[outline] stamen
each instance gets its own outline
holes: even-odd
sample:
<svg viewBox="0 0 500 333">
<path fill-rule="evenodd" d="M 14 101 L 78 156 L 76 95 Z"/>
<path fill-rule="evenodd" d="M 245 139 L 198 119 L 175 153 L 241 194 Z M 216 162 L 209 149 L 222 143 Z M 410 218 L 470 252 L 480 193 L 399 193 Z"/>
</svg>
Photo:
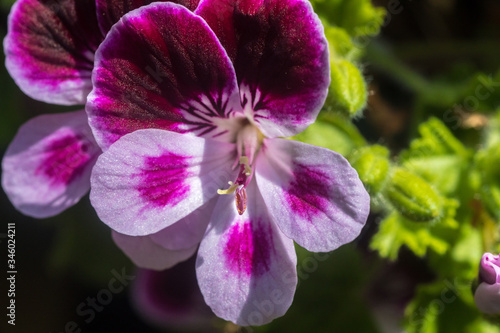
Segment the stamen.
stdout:
<svg viewBox="0 0 500 333">
<path fill-rule="evenodd" d="M 224 190 L 218 189 L 217 193 L 221 195 L 235 193 L 235 201 L 237 210 L 240 216 L 245 212 L 247 205 L 247 197 L 245 188 L 249 182 L 252 170 L 249 164 L 249 160 L 247 156 L 241 156 L 239 160 L 240 167 L 240 171 L 237 178 L 235 182 L 228 182 L 230 186 L 228 189 Z"/>
<path fill-rule="evenodd" d="M 233 183 L 234 182 L 230 181 L 227 183 L 231 186 L 228 189 L 224 190 L 218 189 L 217 192 L 219 195 L 230 194 L 234 193 L 238 187 L 238 185 Z"/>
</svg>

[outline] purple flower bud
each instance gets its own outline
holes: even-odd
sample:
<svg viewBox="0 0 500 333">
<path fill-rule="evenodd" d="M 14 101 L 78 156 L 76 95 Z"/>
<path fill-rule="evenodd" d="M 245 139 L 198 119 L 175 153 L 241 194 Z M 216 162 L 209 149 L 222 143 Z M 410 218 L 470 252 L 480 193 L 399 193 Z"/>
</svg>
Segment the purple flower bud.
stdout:
<svg viewBox="0 0 500 333">
<path fill-rule="evenodd" d="M 480 283 L 474 294 L 474 298 L 477 308 L 481 311 L 488 314 L 500 314 L 500 258 L 498 255 L 494 255 L 490 253 L 485 253 L 481 259 L 479 271 L 479 281 Z"/>
<path fill-rule="evenodd" d="M 500 282 L 500 259 L 499 255 L 494 255 L 490 253 L 485 253 L 481 260 L 479 271 L 480 282 L 484 282 L 491 285 L 495 284 Z"/>
</svg>

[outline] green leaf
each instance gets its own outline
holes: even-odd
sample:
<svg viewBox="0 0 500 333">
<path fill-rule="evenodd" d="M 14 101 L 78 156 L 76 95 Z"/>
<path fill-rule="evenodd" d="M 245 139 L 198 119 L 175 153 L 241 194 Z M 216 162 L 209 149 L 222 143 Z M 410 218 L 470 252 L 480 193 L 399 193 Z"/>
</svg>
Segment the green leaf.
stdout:
<svg viewBox="0 0 500 333">
<path fill-rule="evenodd" d="M 457 155 L 466 157 L 471 155 L 463 145 L 440 120 L 432 116 L 429 120 L 419 126 L 419 133 L 421 134 L 421 138 L 412 141 L 409 150 L 401 154 L 401 159 L 405 160 L 413 158 L 419 158 L 426 156 Z"/>
<path fill-rule="evenodd" d="M 483 254 L 483 245 L 480 231 L 469 224 L 463 223 L 460 228 L 460 233 L 456 242 L 449 254 L 450 257 L 448 261 L 453 264 L 447 270 L 447 276 L 459 276 L 462 278 L 471 280 L 476 277 L 478 273 L 479 261 Z"/>
<path fill-rule="evenodd" d="M 347 60 L 333 60 L 330 62 L 331 66 L 331 82 L 328 97 L 325 106 L 337 111 L 340 111 L 350 116 L 355 116 L 358 112 L 364 108 L 367 100 L 367 91 L 364 79 L 358 68 Z"/>
<path fill-rule="evenodd" d="M 410 221 L 403 216 L 396 212 L 393 212 L 380 223 L 379 230 L 372 240 L 370 245 L 370 249 L 378 251 L 380 256 L 392 260 L 396 260 L 401 247 L 406 246 L 419 257 L 424 257 L 429 249 L 441 255 L 445 253 L 450 248 L 449 239 L 458 226 L 458 224 L 454 219 L 457 203 L 449 200 L 446 204 L 446 213 L 440 222 L 428 224 Z"/>
<path fill-rule="evenodd" d="M 482 150 L 476 154 L 475 158 L 476 166 L 481 174 L 482 179 L 486 182 L 491 182 L 500 183 L 500 173 L 498 167 L 500 163 L 500 143 L 495 143 L 486 149 Z"/>
<path fill-rule="evenodd" d="M 421 137 L 412 141 L 409 149 L 400 155 L 400 159 L 402 164 L 406 169 L 419 176 L 431 184 L 444 195 L 453 195 L 457 192 L 468 177 L 470 172 L 472 152 L 467 149 L 462 144 L 439 119 L 432 117 L 427 121 L 419 126 L 419 130 Z"/>
<path fill-rule="evenodd" d="M 500 173 L 499 169 L 500 161 L 500 143 L 495 143 L 488 148 L 477 153 L 475 157 L 475 170 L 476 168 L 480 180 L 479 191 L 483 203 L 490 213 L 495 217 L 500 218 Z"/>
<path fill-rule="evenodd" d="M 491 184 L 485 184 L 481 187 L 480 192 L 481 199 L 485 206 L 492 215 L 500 219 L 500 185 L 493 183 Z"/>
<path fill-rule="evenodd" d="M 311 2 L 316 12 L 327 20 L 331 24 L 345 29 L 350 35 L 355 37 L 366 36 L 373 36 L 379 33 L 382 24 L 384 20 L 385 12 L 384 8 L 377 8 L 372 5 L 370 0 L 312 0 Z"/>
<path fill-rule="evenodd" d="M 306 143 L 330 149 L 339 153 L 345 157 L 355 149 L 366 144 L 364 139 L 354 125 L 347 118 L 334 114 L 322 113 L 318 119 L 318 120 L 301 133 L 291 138 Z"/>
<path fill-rule="evenodd" d="M 425 180 L 406 170 L 401 168 L 396 168 L 392 174 L 389 183 L 385 189 L 384 195 L 398 212 L 407 218 L 414 221 L 429 221 L 434 220 L 442 216 L 444 200 Z"/>
<path fill-rule="evenodd" d="M 446 195 L 454 193 L 458 188 L 464 177 L 463 172 L 467 169 L 463 159 L 459 156 L 449 154 L 451 155 L 428 156 L 416 157 L 405 160 L 402 164 L 403 167 L 421 177 L 426 181 L 433 185 L 441 194 Z"/>
<path fill-rule="evenodd" d="M 360 49 L 356 47 L 353 43 L 350 35 L 342 28 L 332 26 L 327 23 L 324 25 L 325 31 L 325 35 L 328 41 L 330 56 L 331 59 L 340 59 L 344 58 L 350 60 L 357 60 L 361 55 Z"/>
<path fill-rule="evenodd" d="M 378 145 L 374 145 L 372 146 L 362 147 L 354 152 L 349 158 L 350 163 L 356 170 L 361 180 L 369 193 L 371 197 L 380 192 L 385 184 L 388 177 L 390 165 L 389 156 L 389 150 L 385 147 Z"/>
</svg>

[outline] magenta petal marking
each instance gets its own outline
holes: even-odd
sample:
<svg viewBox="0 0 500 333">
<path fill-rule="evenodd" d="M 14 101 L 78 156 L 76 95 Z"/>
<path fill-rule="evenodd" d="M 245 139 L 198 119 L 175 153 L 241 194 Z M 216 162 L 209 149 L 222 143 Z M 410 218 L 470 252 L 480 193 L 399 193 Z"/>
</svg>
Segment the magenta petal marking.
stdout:
<svg viewBox="0 0 500 333">
<path fill-rule="evenodd" d="M 238 216 L 234 204 L 234 199 L 229 196 L 219 196 L 205 236 L 200 245 L 196 266 L 199 285 L 206 302 L 217 316 L 242 326 L 255 325 L 262 325 L 284 314 L 291 304 L 297 281 L 296 265 L 297 263 L 293 241 L 284 235 L 272 221 L 268 213 L 267 204 L 261 196 L 255 180 L 248 185 L 248 207 L 242 216 Z M 272 298 L 277 293 L 281 294 L 279 300 Z M 266 304 L 264 311 L 261 304 Z M 267 306 L 272 304 L 272 310 Z"/>
<path fill-rule="evenodd" d="M 189 157 L 186 157 L 167 152 L 164 155 L 156 157 L 146 157 L 143 172 L 140 176 L 142 177 L 142 183 L 137 189 L 142 197 L 152 205 L 156 207 L 163 207 L 168 206 L 172 207 L 176 205 L 188 196 L 189 192 L 189 185 L 183 181 L 191 175 L 186 170 L 189 166 L 188 161 Z"/>
<path fill-rule="evenodd" d="M 81 111 L 44 115 L 34 118 L 22 125 L 6 152 L 2 162 L 2 186 L 14 206 L 23 213 L 38 218 L 43 218 L 56 215 L 77 202 L 89 189 L 90 173 L 100 151 L 92 136 L 91 131 L 87 124 L 87 118 L 85 112 Z"/>
<path fill-rule="evenodd" d="M 36 176 L 42 174 L 49 179 L 53 185 L 67 185 L 72 182 L 75 178 L 81 176 L 92 156 L 88 153 L 91 144 L 85 141 L 83 137 L 73 133 L 69 133 L 62 138 L 58 138 L 50 142 L 46 150 L 47 155 L 35 172 Z"/>
<path fill-rule="evenodd" d="M 305 144 L 297 141 L 280 139 L 265 139 L 263 145 L 266 148 L 261 150 L 256 162 L 256 180 L 272 219 L 286 236 L 292 239 L 307 250 L 315 252 L 328 252 L 352 240 L 358 236 L 366 221 L 370 206 L 370 198 L 356 172 L 341 155 L 330 150 Z"/>
<path fill-rule="evenodd" d="M 132 236 L 150 235 L 170 226 L 193 213 L 193 218 L 209 218 L 209 212 L 197 217 L 195 212 L 217 195 L 217 191 L 233 173 L 231 169 L 231 163 L 234 159 L 235 145 L 158 129 L 137 130 L 121 138 L 99 157 L 92 171 L 90 200 L 101 220 L 120 233 Z M 200 230 L 201 237 L 205 230 Z"/>
<path fill-rule="evenodd" d="M 316 215 L 327 209 L 329 195 L 328 188 L 324 185 L 330 183 L 329 177 L 321 171 L 314 168 L 314 167 L 295 164 L 293 180 L 290 184 L 290 186 L 284 193 L 284 197 L 286 202 L 295 214 L 312 222 L 312 218 Z"/>
<path fill-rule="evenodd" d="M 225 258 L 227 267 L 237 274 L 245 274 L 248 276 L 259 276 L 270 270 L 270 250 L 269 245 L 273 244 L 268 235 L 272 235 L 270 230 L 263 230 L 260 223 L 253 224 L 250 220 L 245 222 L 238 223 L 231 227 L 228 233 L 228 239 L 224 251 Z"/>
</svg>

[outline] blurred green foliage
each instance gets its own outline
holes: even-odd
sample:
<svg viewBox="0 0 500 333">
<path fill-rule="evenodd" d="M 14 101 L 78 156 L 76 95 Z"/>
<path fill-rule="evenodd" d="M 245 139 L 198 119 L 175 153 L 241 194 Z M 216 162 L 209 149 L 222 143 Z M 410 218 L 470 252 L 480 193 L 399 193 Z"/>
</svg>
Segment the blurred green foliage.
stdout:
<svg viewBox="0 0 500 333">
<path fill-rule="evenodd" d="M 345 30 L 350 35 L 354 37 L 365 36 L 375 36 L 380 31 L 380 27 L 384 20 L 385 10 L 382 8 L 374 7 L 370 0 L 353 0 L 349 1 L 341 0 L 311 0 L 312 4 L 318 14 L 328 22 Z"/>
<path fill-rule="evenodd" d="M 347 116 L 352 116 L 358 114 L 366 104 L 367 98 L 367 87 L 359 65 L 360 57 L 363 53 L 364 43 L 379 32 L 385 13 L 384 9 L 374 7 L 369 0 L 339 1 L 315 0 L 311 2 L 322 20 L 325 28 L 325 34 L 329 43 L 331 75 L 331 82 L 327 105 L 331 109 L 343 113 Z"/>
<path fill-rule="evenodd" d="M 485 251 L 499 252 L 500 185 L 500 67 L 489 73 L 454 67 L 431 80 L 412 70 L 381 44 L 365 39 L 360 44 L 360 36 L 373 36 L 377 34 L 384 19 L 384 10 L 372 6 L 369 1 L 312 0 L 314 7 L 325 24 L 325 32 L 330 44 L 332 83 L 323 113 L 315 124 L 294 139 L 336 150 L 346 157 L 357 171 L 372 199 L 372 213 L 381 216 L 376 232 L 371 238 L 369 247 L 384 260 L 397 261 L 403 249 L 422 259 L 433 275 L 432 282 L 419 285 L 405 312 L 404 328 L 408 333 L 460 332 L 500 332 L 499 327 L 475 308 L 471 287 L 475 282 L 480 258 Z M 362 59 L 366 59 L 401 82 L 416 95 L 410 122 L 408 147 L 400 151 L 393 151 L 382 144 L 374 144 L 358 139 L 356 128 L 349 125 L 351 118 L 357 119 L 367 100 L 367 85 L 361 70 Z"/>
</svg>

